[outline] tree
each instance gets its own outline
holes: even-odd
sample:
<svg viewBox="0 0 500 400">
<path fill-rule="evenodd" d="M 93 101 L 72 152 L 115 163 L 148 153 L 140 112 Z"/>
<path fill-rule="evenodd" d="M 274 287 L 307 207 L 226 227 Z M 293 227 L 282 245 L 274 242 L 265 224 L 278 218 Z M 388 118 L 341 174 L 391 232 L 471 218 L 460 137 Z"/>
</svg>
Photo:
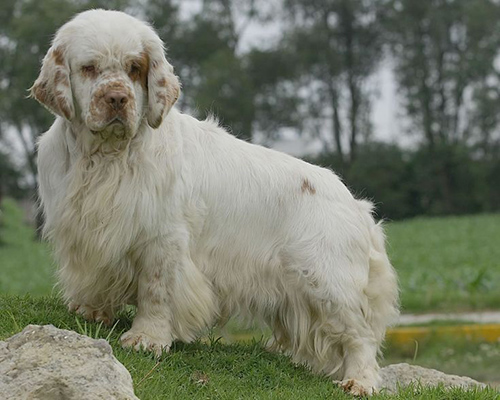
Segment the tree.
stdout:
<svg viewBox="0 0 500 400">
<path fill-rule="evenodd" d="M 20 185 L 20 182 L 22 174 L 20 172 L 12 162 L 10 158 L 7 153 L 0 149 L 0 207 L 4 196 L 19 197 L 24 193 L 23 189 Z"/>
<path fill-rule="evenodd" d="M 320 129 L 324 129 L 325 121 L 329 120 L 330 129 L 338 156 L 342 163 L 355 161 L 360 136 L 367 135 L 370 128 L 366 115 L 369 111 L 369 95 L 365 82 L 374 70 L 381 55 L 381 32 L 377 18 L 377 1 L 357 0 L 284 0 L 285 8 L 292 19 L 288 24 L 288 32 L 283 39 L 286 44 L 295 50 L 300 68 L 300 79 L 307 88 L 302 91 L 305 98 L 305 114 L 311 115 L 320 120 Z"/>
<path fill-rule="evenodd" d="M 496 74 L 494 63 L 500 44 L 500 5 L 494 0 L 435 0 L 423 1 L 401 0 L 387 0 L 384 8 L 386 12 L 384 18 L 391 50 L 396 63 L 396 74 L 405 103 L 406 112 L 412 123 L 413 130 L 419 133 L 425 144 L 432 148 L 437 145 L 462 142 L 470 140 L 472 115 L 466 100 L 466 94 L 481 85 L 492 75 Z"/>
<path fill-rule="evenodd" d="M 297 81 L 298 73 L 296 55 L 291 48 L 281 45 L 266 49 L 253 49 L 244 56 L 245 71 L 253 89 L 254 120 L 252 125 L 254 131 L 258 132 L 270 141 L 279 139 L 280 132 L 283 128 L 296 129 L 301 127 L 301 117 L 298 111 L 301 106 L 299 96 L 297 95 L 300 85 Z"/>
<path fill-rule="evenodd" d="M 498 82 L 495 62 L 500 44 L 500 4 L 492 0 L 435 0 L 423 1 L 401 0 L 386 0 L 384 22 L 390 47 L 396 66 L 395 71 L 412 131 L 416 133 L 424 147 L 421 157 L 424 161 L 421 166 L 427 173 L 426 178 L 429 189 L 433 194 L 429 208 L 449 213 L 460 212 L 464 209 L 462 197 L 457 195 L 457 187 L 470 187 L 471 178 L 466 174 L 459 174 L 457 169 L 461 164 L 458 160 L 467 160 L 471 155 L 464 155 L 464 147 L 475 141 L 482 141 L 484 149 L 498 123 L 488 94 L 492 87 L 491 80 Z"/>
<path fill-rule="evenodd" d="M 402 149 L 396 145 L 373 141 L 359 144 L 358 156 L 349 167 L 343 169 L 337 154 L 322 154 L 312 160 L 316 163 L 332 168 L 340 174 L 356 197 L 373 200 L 378 217 L 386 219 L 399 219 L 413 217 L 421 212 L 420 203 L 421 197 L 416 184 L 412 161 L 414 156 L 410 151 Z"/>
</svg>

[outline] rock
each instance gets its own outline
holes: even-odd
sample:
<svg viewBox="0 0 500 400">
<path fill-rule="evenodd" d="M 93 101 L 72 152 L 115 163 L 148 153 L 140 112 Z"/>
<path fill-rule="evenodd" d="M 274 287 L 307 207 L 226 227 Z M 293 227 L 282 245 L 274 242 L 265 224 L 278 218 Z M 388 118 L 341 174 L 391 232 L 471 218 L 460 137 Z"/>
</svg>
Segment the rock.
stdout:
<svg viewBox="0 0 500 400">
<path fill-rule="evenodd" d="M 111 346 L 103 339 L 94 339 L 66 330 L 58 329 L 51 325 L 40 326 L 36 325 L 28 325 L 23 331 L 0 343 L 0 398 L 5 399 L 74 400 L 103 399 L 138 399 L 134 394 L 131 376 L 125 367 L 113 356 Z"/>
<path fill-rule="evenodd" d="M 397 392 L 398 383 L 401 386 L 407 386 L 413 382 L 419 382 L 424 386 L 436 386 L 441 384 L 445 387 L 461 387 L 466 389 L 478 386 L 483 387 L 487 386 L 483 383 L 478 382 L 468 377 L 463 377 L 455 375 L 449 375 L 437 370 L 425 368 L 418 366 L 410 365 L 406 363 L 394 364 L 385 367 L 380 370 L 380 374 L 382 381 L 381 388 L 385 388 L 389 392 Z"/>
</svg>

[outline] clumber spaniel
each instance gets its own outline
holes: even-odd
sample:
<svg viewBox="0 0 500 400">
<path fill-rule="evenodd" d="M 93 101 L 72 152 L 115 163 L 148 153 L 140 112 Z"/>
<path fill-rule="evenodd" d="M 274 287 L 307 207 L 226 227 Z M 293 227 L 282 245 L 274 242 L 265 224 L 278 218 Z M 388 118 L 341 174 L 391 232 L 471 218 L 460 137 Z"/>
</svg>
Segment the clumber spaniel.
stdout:
<svg viewBox="0 0 500 400">
<path fill-rule="evenodd" d="M 94 10 L 81 13 L 59 29 L 43 62 L 41 73 L 31 89 L 32 95 L 58 117 L 52 126 L 40 139 L 38 159 L 41 201 L 46 219 L 44 234 L 53 243 L 61 288 L 69 307 L 90 319 L 110 323 L 116 311 L 128 303 L 138 306 L 132 328 L 121 337 L 123 346 L 160 352 L 168 349 L 173 340 L 192 341 L 201 330 L 236 314 L 253 317 L 268 324 L 273 332 L 273 347 L 291 355 L 296 362 L 307 363 L 313 370 L 331 376 L 353 394 L 372 393 L 379 381 L 376 357 L 387 326 L 397 315 L 398 282 L 385 251 L 383 229 L 372 219 L 370 202 L 356 200 L 333 172 L 272 150 L 238 140 L 211 120 L 199 121 L 172 108 L 181 91 L 179 81 L 166 59 L 163 44 L 150 26 L 122 12 Z"/>
</svg>

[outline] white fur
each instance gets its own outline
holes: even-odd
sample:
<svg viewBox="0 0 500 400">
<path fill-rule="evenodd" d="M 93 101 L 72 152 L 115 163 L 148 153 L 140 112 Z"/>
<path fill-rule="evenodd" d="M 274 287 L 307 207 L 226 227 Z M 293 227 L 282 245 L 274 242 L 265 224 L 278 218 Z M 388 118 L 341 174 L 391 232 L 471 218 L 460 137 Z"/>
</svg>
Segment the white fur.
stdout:
<svg viewBox="0 0 500 400">
<path fill-rule="evenodd" d="M 38 98 L 60 117 L 40 139 L 38 160 L 42 206 L 46 216 L 45 235 L 53 242 L 64 296 L 71 307 L 91 318 L 110 322 L 115 312 L 126 304 L 137 304 L 137 313 L 131 329 L 121 337 L 124 346 L 143 347 L 158 352 L 170 346 L 172 340 L 192 341 L 203 328 L 235 314 L 253 317 L 268 324 L 273 330 L 275 348 L 289 353 L 298 362 L 343 381 L 343 386 L 353 394 L 371 393 L 378 384 L 377 356 L 387 325 L 397 317 L 397 279 L 385 252 L 382 228 L 373 221 L 369 202 L 356 200 L 334 173 L 278 152 L 238 140 L 211 120 L 199 121 L 170 108 L 178 95 L 179 84 L 165 58 L 161 42 L 149 26 L 123 13 L 95 9 L 81 14 L 60 29 L 52 46 L 64 51 L 66 67 L 59 65 L 71 78 L 70 113 L 61 113 L 56 103 Z M 88 110 L 97 89 L 115 78 L 131 96 L 126 122 L 116 131 L 106 126 L 107 121 Z M 147 90 L 126 75 L 125 59 L 146 51 L 150 60 Z M 100 75 L 90 80 L 81 76 L 81 64 L 97 62 Z M 51 62 L 47 56 L 32 93 L 37 97 L 36 85 L 46 78 L 50 91 Z M 166 90 L 168 101 L 157 101 L 152 90 Z M 165 88 L 153 86 L 162 75 L 169 81 Z"/>
</svg>

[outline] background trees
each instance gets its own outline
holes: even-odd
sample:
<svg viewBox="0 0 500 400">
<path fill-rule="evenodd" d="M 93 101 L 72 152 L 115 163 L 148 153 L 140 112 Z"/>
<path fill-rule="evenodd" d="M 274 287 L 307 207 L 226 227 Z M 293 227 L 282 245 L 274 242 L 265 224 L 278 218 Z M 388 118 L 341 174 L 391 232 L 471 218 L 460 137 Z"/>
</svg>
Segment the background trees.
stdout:
<svg viewBox="0 0 500 400">
<path fill-rule="evenodd" d="M 498 3 L 490 0 L 432 0 L 421 2 L 406 0 L 387 0 L 381 6 L 387 42 L 396 66 L 395 70 L 411 132 L 417 139 L 420 147 L 415 154 L 415 168 L 418 172 L 415 182 L 422 193 L 422 209 L 435 214 L 472 212 L 480 210 L 485 206 L 479 194 L 487 186 L 494 186 L 494 182 L 486 183 L 479 159 L 484 157 L 498 145 L 498 113 L 493 111 L 498 105 L 498 69 L 496 63 L 500 42 L 500 9 Z"/>
<path fill-rule="evenodd" d="M 290 17 L 286 24 L 286 35 L 281 43 L 289 46 L 295 54 L 298 71 L 298 77 L 306 87 L 304 92 L 306 97 L 303 102 L 307 106 L 301 120 L 319 119 L 317 127 L 320 134 L 329 132 L 334 144 L 334 150 L 341 164 L 353 162 L 357 155 L 358 144 L 362 138 L 369 136 L 370 128 L 368 114 L 370 110 L 370 95 L 365 84 L 368 77 L 373 73 L 382 54 L 381 26 L 377 18 L 378 1 L 354 0 L 328 0 L 324 1 L 296 0 L 284 0 L 285 15 Z M 331 147 L 326 145 L 325 150 L 330 151 Z M 333 142 L 327 139 L 326 144 Z"/>
<path fill-rule="evenodd" d="M 499 85 L 500 5 L 495 0 L 432 0 L 421 2 L 408 0 L 206 0 L 183 2 L 176 0 L 144 0 L 140 2 L 84 0 L 5 0 L 0 13 L 0 141 L 2 190 L 12 195 L 16 187 L 33 185 L 36 175 L 36 137 L 50 125 L 52 116 L 26 96 L 55 30 L 77 11 L 98 6 L 121 9 L 151 21 L 167 45 L 169 56 L 184 86 L 178 107 L 202 118 L 212 112 L 234 134 L 242 138 L 271 144 L 285 133 L 294 133 L 304 140 L 320 140 L 323 151 L 309 159 L 335 169 L 359 195 L 376 199 L 380 215 L 391 218 L 402 218 L 422 214 L 453 214 L 498 210 L 500 206 L 500 182 Z M 407 131 L 400 133 L 411 137 L 412 146 L 403 148 L 393 143 L 381 143 L 373 134 L 371 123 L 372 88 L 370 80 L 380 61 L 389 58 L 393 64 Z M 269 30 L 269 40 L 259 45 L 248 45 L 252 32 Z"/>
</svg>

